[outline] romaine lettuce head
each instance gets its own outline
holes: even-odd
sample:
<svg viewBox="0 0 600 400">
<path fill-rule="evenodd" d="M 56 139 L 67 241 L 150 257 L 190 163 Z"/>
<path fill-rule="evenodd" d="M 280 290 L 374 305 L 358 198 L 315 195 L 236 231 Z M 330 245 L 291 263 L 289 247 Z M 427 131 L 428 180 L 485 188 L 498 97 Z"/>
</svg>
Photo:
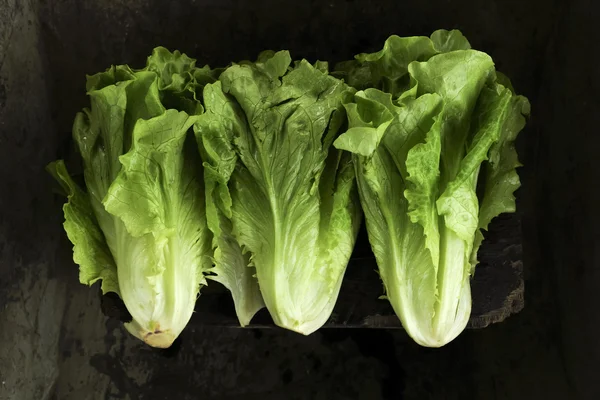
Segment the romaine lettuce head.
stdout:
<svg viewBox="0 0 600 400">
<path fill-rule="evenodd" d="M 487 54 L 470 49 L 467 40 L 457 31 L 437 31 L 431 38 L 419 37 L 408 38 L 390 37 L 381 52 L 357 56 L 356 61 L 341 65 L 343 74 L 365 89 L 356 93 L 354 102 L 347 104 L 349 129 L 334 142 L 335 147 L 352 152 L 362 207 L 364 211 L 368 233 L 388 298 L 407 332 L 418 344 L 430 347 L 440 347 L 451 341 L 465 329 L 471 310 L 470 277 L 476 264 L 477 251 L 483 239 L 482 229 L 486 229 L 493 218 L 501 213 L 515 211 L 514 191 L 521 185 L 515 169 L 520 166 L 513 142 L 525 124 L 530 105 L 525 98 L 514 94 L 504 78 L 495 73 L 493 61 Z"/>
<path fill-rule="evenodd" d="M 74 247 L 74 261 L 80 265 L 80 281 L 88 286 L 101 279 L 103 292 L 115 292 L 122 298 L 133 320 L 125 325 L 131 333 L 153 347 L 168 347 L 182 331 L 191 317 L 201 284 L 205 283 L 203 275 L 211 266 L 211 235 L 206 222 L 201 166 L 191 128 L 204 109 L 198 98 L 204 84 L 215 80 L 217 74 L 208 68 L 195 68 L 195 61 L 177 52 L 171 53 L 163 48 L 157 48 L 149 59 L 145 69 L 133 70 L 127 66 L 114 66 L 104 72 L 88 77 L 86 88 L 92 105 L 76 115 L 72 133 L 83 162 L 85 190 L 79 187 L 69 175 L 63 161 L 56 161 L 47 168 L 62 185 L 69 198 L 64 207 L 65 220 L 64 227 Z"/>
<path fill-rule="evenodd" d="M 334 149 L 331 145 L 345 119 L 342 104 L 350 99 L 353 90 L 336 78 L 328 75 L 326 63 L 318 62 L 314 66 L 303 60 L 292 65 L 289 52 L 263 52 L 256 62 L 245 62 L 231 66 L 220 75 L 218 82 L 206 86 L 204 90 L 205 112 L 194 127 L 203 157 L 207 190 L 207 210 L 209 225 L 216 238 L 215 257 L 218 271 L 226 268 L 231 259 L 242 259 L 255 269 L 262 297 L 276 325 L 308 335 L 324 324 L 331 314 L 355 240 L 360 216 L 350 155 Z"/>
</svg>

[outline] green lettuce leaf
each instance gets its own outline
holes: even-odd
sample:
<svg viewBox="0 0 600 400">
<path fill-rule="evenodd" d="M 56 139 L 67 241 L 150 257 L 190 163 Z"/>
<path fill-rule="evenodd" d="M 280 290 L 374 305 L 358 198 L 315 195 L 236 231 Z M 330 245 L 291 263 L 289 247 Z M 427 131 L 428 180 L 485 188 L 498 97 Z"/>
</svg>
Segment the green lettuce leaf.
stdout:
<svg viewBox="0 0 600 400">
<path fill-rule="evenodd" d="M 507 99 L 504 109 L 505 116 L 502 120 L 497 133 L 498 139 L 492 144 L 488 153 L 488 158 L 482 167 L 481 176 L 486 181 L 480 203 L 478 231 L 477 230 L 471 256 L 472 274 L 477 263 L 477 252 L 484 238 L 482 231 L 487 230 L 492 219 L 503 213 L 516 212 L 516 203 L 514 193 L 520 186 L 520 180 L 516 169 L 522 165 L 519 161 L 514 142 L 519 132 L 523 130 L 526 124 L 526 118 L 530 113 L 530 103 L 525 97 L 515 95 L 510 82 L 507 77 L 501 77 L 494 89 L 498 94 L 503 94 Z"/>
<path fill-rule="evenodd" d="M 264 306 L 258 283 L 255 277 L 256 272 L 249 259 L 249 254 L 243 252 L 233 233 L 232 218 L 232 200 L 227 186 L 238 160 L 233 144 L 234 134 L 244 128 L 245 121 L 241 117 L 242 111 L 237 104 L 221 90 L 221 83 L 217 82 L 213 85 L 208 85 L 204 90 L 204 101 L 206 105 L 206 112 L 195 126 L 195 131 L 199 133 L 198 142 L 200 152 L 204 161 L 204 171 L 207 218 L 208 225 L 213 234 L 214 266 L 208 278 L 219 282 L 231 291 L 238 319 L 242 326 L 248 325 L 254 314 Z"/>
<path fill-rule="evenodd" d="M 204 85 L 215 82 L 222 70 L 220 69 L 212 69 L 206 65 L 202 67 L 196 67 L 196 60 L 189 57 L 176 50 L 172 53 L 164 47 L 158 47 L 153 50 L 152 56 L 148 57 L 147 65 L 145 69 L 154 72 L 158 75 L 158 86 L 161 102 L 166 108 L 171 108 L 186 112 L 191 115 L 196 115 L 202 113 L 203 109 L 199 96 L 202 92 Z"/>
<path fill-rule="evenodd" d="M 277 325 L 305 334 L 315 331 L 329 318 L 355 241 L 360 213 L 354 200 L 355 188 L 350 159 L 330 147 L 343 121 L 341 104 L 347 101 L 352 92 L 345 84 L 324 72 L 325 64 L 319 63 L 316 67 L 303 60 L 291 67 L 291 58 L 287 52 L 264 52 L 256 63 L 244 63 L 232 66 L 223 72 L 219 79 L 223 90 L 236 105 L 228 104 L 224 110 L 219 103 L 211 105 L 207 102 L 207 115 L 221 116 L 217 134 L 198 123 L 197 136 L 207 149 L 219 154 L 213 167 L 227 173 L 217 173 L 220 216 L 228 216 L 230 202 L 232 233 L 254 267 L 264 302 Z"/>
<path fill-rule="evenodd" d="M 147 237 L 151 244 L 146 250 L 150 263 L 138 264 L 135 259 L 129 259 L 131 266 L 120 266 L 118 270 L 122 299 L 135 320 L 126 326 L 131 333 L 154 345 L 160 346 L 175 339 L 183 329 L 191 317 L 200 285 L 206 283 L 203 275 L 210 267 L 210 235 L 206 224 L 199 158 L 193 144 L 185 146 L 187 132 L 198 118 L 170 108 L 154 118 L 137 121 L 133 133 L 133 145 L 129 152 L 120 157 L 122 169 L 110 188 L 103 202 L 105 210 L 122 221 L 128 233 L 134 237 Z M 120 253 L 130 253 L 129 249 L 119 248 Z"/>
<path fill-rule="evenodd" d="M 471 308 L 469 277 L 476 262 L 476 253 L 483 238 L 482 231 L 497 214 L 515 211 L 513 191 L 520 185 L 515 169 L 519 165 L 513 142 L 524 125 L 529 103 L 498 82 L 491 57 L 471 49 L 469 43 L 459 32 L 437 31 L 429 38 L 390 38 L 381 52 L 357 56 L 357 60 L 371 70 L 370 88 L 355 94 L 355 102 L 347 105 L 349 129 L 336 140 L 335 146 L 353 153 L 361 204 L 365 214 L 368 233 L 388 298 L 410 336 L 422 346 L 439 347 L 453 340 L 467 325 Z M 478 183 L 484 188 L 480 199 L 476 191 Z"/>
<path fill-rule="evenodd" d="M 119 294 L 119 289 L 116 265 L 107 245 L 103 234 L 98 224 L 92 208 L 88 194 L 75 183 L 69 174 L 63 160 L 50 163 L 47 167 L 48 172 L 59 182 L 63 189 L 69 201 L 62 207 L 65 217 L 64 228 L 69 239 L 74 244 L 74 262 L 81 266 L 79 277 L 81 284 L 91 285 L 100 280 L 102 284 L 101 288 L 103 293 L 113 292 Z"/>
<path fill-rule="evenodd" d="M 441 109 L 441 98 L 435 94 L 421 97 L 405 107 L 399 107 L 386 129 L 382 141 L 372 155 L 364 156 L 350 147 L 342 146 L 346 132 L 338 138 L 333 145 L 353 153 L 361 204 L 364 212 L 370 242 L 377 261 L 387 297 L 400 317 L 405 328 L 417 342 L 425 343 L 427 339 L 419 332 L 432 330 L 432 317 L 437 295 L 436 272 L 427 243 L 431 243 L 431 250 L 439 252 L 439 237 L 435 207 L 431 197 L 435 198 L 437 189 L 434 183 L 427 183 L 428 178 L 435 182 L 439 173 L 436 168 L 424 172 L 423 183 L 435 192 L 429 195 L 426 187 L 422 189 L 422 199 L 424 206 L 428 204 L 431 211 L 424 207 L 419 220 L 427 221 L 430 214 L 435 214 L 433 223 L 426 225 L 429 229 L 426 236 L 422 225 L 411 221 L 417 214 L 409 214 L 410 209 L 405 193 L 409 176 L 406 161 L 409 151 L 414 151 L 416 146 L 421 146 L 420 154 L 422 158 L 439 158 L 439 146 L 431 142 L 440 136 L 432 133 L 439 129 L 434 121 Z M 353 115 L 349 104 L 349 119 L 360 119 L 358 115 Z M 358 91 L 357 99 L 365 95 Z M 429 142 L 424 144 L 426 136 L 430 136 Z M 361 102 L 362 107 L 369 107 L 367 103 Z"/>
<path fill-rule="evenodd" d="M 437 54 L 458 50 L 465 50 L 470 49 L 470 44 L 460 31 L 437 30 L 429 38 L 420 36 L 410 37 L 401 37 L 394 35 L 390 36 L 385 42 L 382 50 L 374 53 L 363 53 L 356 55 L 354 60 L 342 62 L 336 65 L 334 74 L 343 79 L 350 85 L 360 90 L 371 88 L 376 88 L 391 94 L 396 98 L 411 87 L 408 70 L 409 64 L 414 61 L 425 61 Z"/>
<path fill-rule="evenodd" d="M 75 247 L 74 259 L 80 266 L 81 281 L 90 284 L 99 279 L 103 279 L 103 291 L 112 290 L 120 295 L 133 319 L 125 326 L 131 333 L 152 346 L 168 347 L 181 332 L 191 317 L 201 284 L 205 283 L 203 273 L 210 268 L 212 252 L 210 245 L 211 235 L 206 223 L 201 165 L 193 138 L 188 132 L 203 109 L 198 99 L 205 82 L 197 82 L 194 61 L 180 54 L 157 48 L 143 70 L 133 70 L 127 66 L 113 66 L 104 72 L 88 77 L 87 88 L 91 106 L 76 115 L 72 134 L 82 157 L 87 194 L 72 183 L 62 163 L 51 164 L 50 169 L 71 194 L 65 209 L 65 228 Z"/>
</svg>

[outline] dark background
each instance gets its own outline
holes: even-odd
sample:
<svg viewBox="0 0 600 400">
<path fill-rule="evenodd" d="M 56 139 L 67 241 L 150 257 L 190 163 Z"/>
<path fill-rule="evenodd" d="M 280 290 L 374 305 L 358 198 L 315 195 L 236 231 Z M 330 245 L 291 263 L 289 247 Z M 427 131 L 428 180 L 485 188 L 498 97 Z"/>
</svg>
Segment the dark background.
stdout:
<svg viewBox="0 0 600 400">
<path fill-rule="evenodd" d="M 595 161 L 600 148 L 598 107 L 600 91 L 597 14 L 592 0 L 418 1 L 353 1 L 111 0 L 0 0 L 0 400 L 168 399 L 600 399 L 599 363 L 600 277 L 599 189 L 600 171 Z M 61 224 L 61 199 L 51 193 L 52 183 L 42 167 L 65 150 L 74 113 L 85 104 L 84 74 L 100 71 L 112 63 L 142 65 L 156 44 L 180 50 L 214 67 L 256 55 L 262 49 L 290 49 L 295 58 L 345 60 L 360 52 L 378 50 L 388 35 L 427 35 L 437 28 L 460 28 L 475 48 L 488 52 L 532 104 L 532 118 L 519 143 L 523 186 L 518 195 L 523 218 L 526 307 L 521 313 L 483 330 L 468 331 L 441 350 L 418 348 L 401 331 L 323 330 L 307 337 L 279 330 L 195 328 L 184 331 L 180 345 L 168 351 L 154 351 L 124 332 L 120 325 L 102 316 L 97 290 L 80 286 Z"/>
</svg>

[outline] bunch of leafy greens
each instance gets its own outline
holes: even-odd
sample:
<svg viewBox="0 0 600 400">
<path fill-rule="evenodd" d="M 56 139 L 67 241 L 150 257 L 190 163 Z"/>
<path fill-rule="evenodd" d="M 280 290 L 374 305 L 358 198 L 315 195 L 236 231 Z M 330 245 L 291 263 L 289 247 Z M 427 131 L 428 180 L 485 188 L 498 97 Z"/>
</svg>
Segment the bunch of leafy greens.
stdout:
<svg viewBox="0 0 600 400">
<path fill-rule="evenodd" d="M 243 62 L 222 70 L 195 67 L 195 61 L 182 54 L 157 47 L 141 71 L 118 65 L 88 78 L 87 89 L 92 106 L 77 115 L 72 133 L 82 158 L 86 191 L 80 188 L 67 171 L 64 161 L 53 162 L 47 167 L 67 192 L 68 202 L 64 207 L 66 232 L 74 247 L 74 261 L 80 265 L 80 282 L 90 285 L 102 279 L 102 291 L 119 293 L 133 319 L 125 325 L 132 334 L 154 347 L 168 347 L 189 321 L 201 286 L 209 277 L 230 289 L 241 326 L 247 325 L 255 313 L 266 304 L 278 325 L 306 334 L 318 329 L 330 316 L 355 241 L 360 215 L 351 156 L 331 146 L 346 118 L 342 104 L 350 100 L 354 90 L 327 73 L 327 63 L 292 62 L 287 52 L 261 54 L 255 63 Z"/>
<path fill-rule="evenodd" d="M 86 191 L 81 189 L 69 174 L 62 160 L 49 164 L 48 169 L 61 184 L 68 196 L 68 202 L 64 207 L 65 221 L 64 226 L 70 240 L 74 245 L 74 260 L 80 267 L 80 282 L 90 285 L 102 279 L 102 291 L 119 293 L 133 319 L 126 326 L 129 332 L 154 347 L 168 347 L 181 332 L 191 317 L 200 286 L 206 283 L 204 275 L 211 267 L 211 233 L 207 226 L 201 164 L 191 127 L 196 124 L 204 111 L 199 98 L 204 85 L 217 79 L 219 71 L 195 67 L 195 61 L 177 52 L 173 53 L 158 47 L 148 59 L 147 66 L 141 70 L 133 70 L 127 66 L 113 66 L 104 72 L 88 77 L 86 88 L 92 105 L 76 115 L 72 134 L 82 158 Z M 252 314 L 262 307 L 262 301 L 253 296 L 256 291 L 242 297 L 240 309 Z M 244 279 L 250 273 L 248 268 L 232 265 L 228 276 L 233 280 Z M 240 321 L 250 320 L 248 314 L 241 314 Z"/>
<path fill-rule="evenodd" d="M 255 63 L 243 62 L 227 68 L 215 83 L 206 85 L 204 92 L 205 112 L 194 127 L 204 163 L 208 224 L 215 237 L 215 273 L 226 277 L 232 263 L 248 263 L 256 268 L 256 275 L 264 301 L 276 325 L 308 335 L 323 325 L 331 314 L 356 237 L 360 215 L 350 154 L 339 151 L 331 146 L 345 118 L 342 104 L 350 100 L 354 90 L 327 73 L 327 64 L 322 62 L 312 65 L 303 60 L 292 65 L 289 52 L 263 52 Z"/>
<path fill-rule="evenodd" d="M 477 262 L 477 252 L 490 221 L 501 213 L 515 211 L 514 191 L 519 187 L 520 181 L 515 169 L 520 166 L 513 142 L 525 124 L 530 105 L 525 98 L 515 95 L 508 80 L 495 70 L 493 61 L 487 54 L 470 49 L 469 42 L 458 32 L 440 30 L 430 37 L 390 37 L 381 51 L 371 54 L 360 54 L 352 61 L 339 65 L 337 74 L 359 89 L 352 103 L 346 105 L 350 128 L 335 141 L 335 147 L 352 152 L 362 208 L 365 214 L 369 237 L 388 298 L 410 336 L 422 346 L 440 347 L 454 339 L 466 326 L 471 312 L 470 277 Z"/>
<path fill-rule="evenodd" d="M 471 310 L 470 281 L 484 230 L 495 216 L 515 209 L 514 191 L 520 186 L 514 140 L 524 125 L 530 106 L 525 98 L 515 95 L 508 80 L 496 72 L 490 56 L 474 50 L 458 31 L 437 31 L 430 37 L 390 37 L 381 52 L 358 55 L 355 60 L 340 64 L 334 74 L 329 74 L 327 62 L 292 61 L 287 51 L 261 53 L 256 62 L 241 62 L 220 70 L 196 67 L 193 58 L 158 47 L 140 71 L 121 65 L 87 78 L 87 90 L 92 104 L 77 115 L 72 132 L 83 162 L 85 191 L 71 178 L 63 161 L 54 162 L 47 167 L 67 193 L 64 227 L 74 247 L 74 261 L 80 265 L 80 282 L 90 285 L 102 279 L 102 291 L 119 293 L 133 319 L 125 325 L 132 334 L 154 347 L 168 347 L 190 320 L 200 288 L 209 277 L 230 289 L 241 326 L 245 326 L 265 304 L 277 325 L 307 335 L 323 325 L 332 312 L 356 238 L 360 217 L 359 199 L 365 214 L 368 233 L 388 298 L 409 334 L 422 346 L 439 347 L 454 339 L 465 327 Z"/>
</svg>

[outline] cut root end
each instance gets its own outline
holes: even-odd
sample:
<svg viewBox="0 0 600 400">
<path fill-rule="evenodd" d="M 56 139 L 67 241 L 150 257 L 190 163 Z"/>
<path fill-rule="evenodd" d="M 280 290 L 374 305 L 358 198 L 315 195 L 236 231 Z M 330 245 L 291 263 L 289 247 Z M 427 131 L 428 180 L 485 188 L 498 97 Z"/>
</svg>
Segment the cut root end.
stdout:
<svg viewBox="0 0 600 400">
<path fill-rule="evenodd" d="M 158 348 L 169 348 L 177 337 L 169 330 L 164 331 L 158 330 L 153 331 L 155 332 L 148 332 L 143 335 L 143 341 L 147 344 L 153 347 Z"/>
</svg>

